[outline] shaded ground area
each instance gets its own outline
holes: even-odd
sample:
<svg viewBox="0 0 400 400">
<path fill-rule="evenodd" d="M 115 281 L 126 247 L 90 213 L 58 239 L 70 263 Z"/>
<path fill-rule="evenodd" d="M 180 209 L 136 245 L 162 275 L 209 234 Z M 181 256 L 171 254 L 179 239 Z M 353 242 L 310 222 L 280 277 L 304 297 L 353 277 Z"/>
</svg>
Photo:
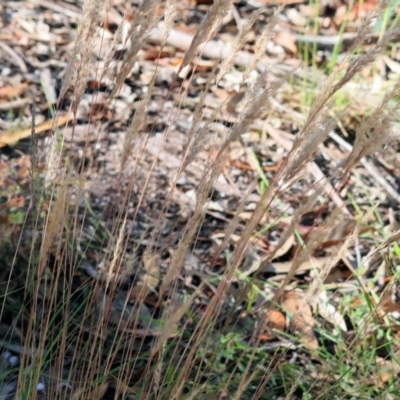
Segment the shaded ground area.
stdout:
<svg viewBox="0 0 400 400">
<path fill-rule="evenodd" d="M 275 83 L 291 70 L 263 118 L 254 120 L 247 132 L 230 144 L 227 160 L 204 205 L 206 212 L 185 256 L 173 290 L 163 288 L 163 282 L 196 210 L 196 200 L 207 169 L 216 153 L 215 149 L 238 120 L 250 85 L 241 79 L 258 37 L 274 10 L 269 6 L 260 14 L 233 68 L 216 84 L 209 79 L 222 48 L 229 47 L 260 4 L 252 1 L 237 2 L 225 19 L 220 31 L 189 68 L 179 69 L 193 36 L 212 2 L 181 2 L 175 28 L 162 48 L 160 27 L 154 28 L 138 56 L 138 60 L 116 97 L 110 97 L 126 50 L 123 43 L 129 33 L 123 31 L 113 60 L 107 68 L 107 53 L 124 17 L 128 22 L 137 9 L 137 2 L 116 2 L 107 15 L 100 15 L 99 39 L 94 47 L 95 63 L 75 116 L 71 112 L 74 88 L 59 97 L 82 13 L 80 3 L 35 1 L 6 3 L 1 6 L 2 26 L 0 37 L 0 154 L 1 294 L 3 300 L 0 329 L 4 379 L 0 395 L 14 397 L 18 372 L 35 363 L 26 345 L 49 350 L 39 370 L 45 389 L 36 387 L 42 399 L 65 383 L 65 398 L 139 398 L 151 385 L 149 370 L 156 376 L 158 360 L 168 359 L 163 385 L 167 396 L 175 381 L 184 380 L 187 394 L 199 390 L 197 397 L 225 399 L 234 394 L 248 365 L 255 376 L 241 398 L 278 398 L 294 388 L 293 398 L 320 392 L 327 396 L 335 382 L 334 396 L 351 396 L 356 380 L 372 397 L 396 391 L 398 323 L 385 312 L 400 311 L 393 289 L 399 250 L 396 246 L 386 259 L 375 249 L 398 230 L 400 160 L 397 146 L 387 147 L 374 160 L 365 158 L 340 188 L 331 173 L 355 143 L 354 130 L 398 77 L 400 56 L 395 42 L 390 56 L 380 57 L 375 66 L 366 68 L 332 103 L 332 113 L 337 122 L 313 161 L 290 181 L 274 182 L 301 127 L 310 104 L 335 63 L 354 38 L 359 22 L 377 5 L 368 1 L 350 8 L 347 4 L 323 4 L 315 18 L 315 5 L 301 2 L 288 5 L 282 12 L 273 37 L 255 72 L 274 60 L 270 80 Z M 266 188 L 276 184 L 276 195 L 256 228 L 239 271 L 230 283 L 227 296 L 216 310 L 214 331 L 199 329 L 241 235 Z M 69 170 L 65 204 L 57 204 L 59 183 L 45 188 L 46 156 L 52 134 L 64 137 L 63 158 L 57 175 Z M 329 271 L 313 304 L 302 304 L 307 289 L 357 224 L 356 243 Z M 329 233 L 300 266 L 277 305 L 271 301 L 310 236 Z M 164 313 L 172 308 L 178 312 L 193 293 L 197 298 L 170 333 L 168 347 L 156 347 L 165 333 Z M 302 206 L 320 184 L 324 190 L 313 210 L 305 209 L 296 223 L 296 232 L 288 236 L 272 259 L 268 258 Z M 132 152 L 124 162 L 127 132 L 149 89 L 151 93 L 142 125 L 132 134 Z M 352 355 L 346 351 L 357 343 L 366 311 L 372 313 L 374 297 L 384 303 L 384 314 L 370 320 L 361 344 Z M 197 131 L 206 130 L 197 152 L 181 174 L 189 134 L 194 124 Z M 56 231 L 45 264 L 38 262 L 49 225 Z M 53 227 L 46 217 L 49 205 L 62 216 Z M 207 92 L 199 121 L 194 117 L 202 92 Z M 363 353 L 372 354 L 372 363 L 355 368 Z M 200 354 L 191 354 L 191 346 L 198 343 L 207 335 Z M 343 47 L 338 35 L 348 9 Z M 188 357 L 196 368 L 185 370 L 181 355 Z M 62 363 L 53 363 L 51 353 L 61 353 Z M 37 270 L 28 266 L 44 269 L 44 278 L 37 279 Z M 379 26 L 371 38 L 371 47 L 379 36 Z M 39 159 L 31 168 L 36 146 Z M 236 217 L 238 222 L 230 233 L 228 227 Z M 36 131 L 32 138 L 32 117 Z"/>
</svg>

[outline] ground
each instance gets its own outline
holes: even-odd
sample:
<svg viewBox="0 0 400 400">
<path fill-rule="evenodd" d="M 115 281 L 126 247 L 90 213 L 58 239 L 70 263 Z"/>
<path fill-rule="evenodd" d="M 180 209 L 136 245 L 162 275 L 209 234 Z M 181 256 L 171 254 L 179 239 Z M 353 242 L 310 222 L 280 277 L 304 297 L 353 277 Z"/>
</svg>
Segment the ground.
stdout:
<svg viewBox="0 0 400 400">
<path fill-rule="evenodd" d="M 115 1 L 110 9 L 97 13 L 89 48 L 77 50 L 85 14 L 82 2 L 8 1 L 1 5 L 0 62 L 0 217 L 2 310 L 0 314 L 1 382 L 0 398 L 15 398 L 18 391 L 27 398 L 137 399 L 142 398 L 215 398 L 398 398 L 398 350 L 397 290 L 399 183 L 397 88 L 400 56 L 397 31 L 384 46 L 378 47 L 392 25 L 396 26 L 398 4 L 384 8 L 359 47 L 352 49 L 361 26 L 379 7 L 373 0 L 359 3 L 290 1 L 278 12 L 272 33 L 252 71 L 246 69 L 257 51 L 257 41 L 278 7 L 264 0 L 235 1 L 218 28 L 185 67 L 185 58 L 204 18 L 218 3 L 211 1 L 179 1 L 173 27 L 163 45 L 163 25 L 168 18 L 162 1 L 153 14 L 160 17 L 145 36 L 134 63 L 115 91 L 133 38 L 129 25 L 145 6 L 137 1 Z M 364 67 L 317 111 L 320 119 L 307 131 L 308 122 L 322 95 L 349 71 L 354 59 Z M 379 143 L 350 164 L 360 144 L 365 121 L 367 140 L 383 127 L 391 132 L 391 141 Z M 237 38 L 254 16 L 254 21 L 234 60 L 221 79 L 218 74 Z M 53 173 L 49 154 L 58 137 L 61 159 Z M 70 61 L 76 60 L 75 77 L 67 85 Z M 252 103 L 264 91 L 272 94 L 261 103 Z M 88 52 L 88 70 L 78 66 Z M 115 37 L 117 45 L 111 59 L 107 58 Z M 84 82 L 82 97 L 76 100 L 80 82 Z M 370 63 L 363 59 L 378 48 Z M 311 149 L 321 132 L 326 135 Z M 394 90 L 389 102 L 383 97 Z M 249 113 L 248 104 L 258 104 Z"/>
</svg>

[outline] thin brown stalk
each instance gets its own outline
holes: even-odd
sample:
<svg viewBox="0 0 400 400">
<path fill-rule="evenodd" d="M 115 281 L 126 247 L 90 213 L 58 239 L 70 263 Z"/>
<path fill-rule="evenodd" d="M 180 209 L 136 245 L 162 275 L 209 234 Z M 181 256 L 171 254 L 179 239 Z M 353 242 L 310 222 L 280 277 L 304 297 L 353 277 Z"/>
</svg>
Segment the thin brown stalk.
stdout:
<svg viewBox="0 0 400 400">
<path fill-rule="evenodd" d="M 162 333 L 158 338 L 151 350 L 152 357 L 153 356 L 160 351 L 161 351 L 164 346 L 166 342 L 174 333 L 178 326 L 179 322 L 190 307 L 195 299 L 201 292 L 202 288 L 202 284 L 197 290 L 192 293 L 185 303 L 176 308 L 172 306 L 166 310 L 165 315 L 165 326 Z"/>
<path fill-rule="evenodd" d="M 252 31 L 253 26 L 257 20 L 261 13 L 263 13 L 267 8 L 261 7 L 255 12 L 250 20 L 246 24 L 235 41 L 231 52 L 227 58 L 223 61 L 216 79 L 217 85 L 223 77 L 233 65 L 236 57 L 239 52 L 247 42 L 250 35 Z"/>
<path fill-rule="evenodd" d="M 268 23 L 265 27 L 261 34 L 257 38 L 254 49 L 254 57 L 252 58 L 243 75 L 243 81 L 246 81 L 250 74 L 255 68 L 261 59 L 265 55 L 265 51 L 268 43 L 271 39 L 273 34 L 273 30 L 277 23 L 279 18 L 279 16 L 282 11 L 282 7 L 279 7 L 275 12 Z"/>
<path fill-rule="evenodd" d="M 198 188 L 196 196 L 196 204 L 194 212 L 187 225 L 187 231 L 184 233 L 183 238 L 180 242 L 172 259 L 161 287 L 160 291 L 161 295 L 166 291 L 169 286 L 177 277 L 182 266 L 187 253 L 188 248 L 197 232 L 199 226 L 205 211 L 204 207 L 213 183 L 217 176 L 216 177 L 213 170 L 210 177 L 205 174 Z"/>
<path fill-rule="evenodd" d="M 126 166 L 127 161 L 132 154 L 134 147 L 134 140 L 144 126 L 146 119 L 146 111 L 151 98 L 152 89 L 154 84 L 154 78 L 151 83 L 147 94 L 144 99 L 140 101 L 136 108 L 134 116 L 132 121 L 125 135 L 124 141 L 122 158 L 120 171 L 123 172 Z"/>
<path fill-rule="evenodd" d="M 179 69 L 178 76 L 182 69 L 186 66 L 192 61 L 196 54 L 200 45 L 205 42 L 209 41 L 216 33 L 223 19 L 227 14 L 232 4 L 232 0 L 218 0 L 214 1 L 207 14 L 198 28 L 190 46 L 186 53 L 183 61 Z"/>
<path fill-rule="evenodd" d="M 175 18 L 176 18 L 179 12 L 178 8 L 179 0 L 167 0 L 166 5 L 166 7 L 164 15 L 165 25 L 164 23 L 163 31 L 161 39 L 161 47 L 165 47 L 164 46 L 166 42 L 170 31 L 173 27 L 175 22 Z"/>
<path fill-rule="evenodd" d="M 158 15 L 156 11 L 160 3 L 160 0 L 149 0 L 141 3 L 131 23 L 131 35 L 129 39 L 130 43 L 123 60 L 121 69 L 118 73 L 113 91 L 111 95 L 112 99 L 119 92 L 125 80 L 131 72 L 134 65 L 137 59 L 137 56 L 145 41 L 157 23 L 159 19 Z"/>
</svg>

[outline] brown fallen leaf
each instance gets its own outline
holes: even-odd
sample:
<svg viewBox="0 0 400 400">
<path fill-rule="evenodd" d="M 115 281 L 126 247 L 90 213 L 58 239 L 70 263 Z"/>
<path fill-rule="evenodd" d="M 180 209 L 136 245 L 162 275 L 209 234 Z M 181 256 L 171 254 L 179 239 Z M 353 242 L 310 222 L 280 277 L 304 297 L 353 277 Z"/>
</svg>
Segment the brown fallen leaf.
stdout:
<svg viewBox="0 0 400 400">
<path fill-rule="evenodd" d="M 281 308 L 288 314 L 290 320 L 289 327 L 292 332 L 298 335 L 301 341 L 308 349 L 313 350 L 317 349 L 319 347 L 317 339 L 313 330 L 315 323 L 314 317 L 313 317 L 310 305 L 302 305 L 301 295 L 294 291 L 285 292 L 280 299 Z"/>
<path fill-rule="evenodd" d="M 16 86 L 11 86 L 7 85 L 5 86 L 0 88 L 0 99 L 7 99 L 14 98 L 19 96 L 28 88 L 29 84 L 27 81 Z"/>
<path fill-rule="evenodd" d="M 273 332 L 268 332 L 272 329 L 284 332 L 286 329 L 286 316 L 282 312 L 275 308 L 272 307 L 268 309 L 266 316 L 267 321 L 266 322 L 266 328 L 267 326 L 266 332 L 261 334 L 261 341 L 269 341 L 275 339 Z"/>
<path fill-rule="evenodd" d="M 389 381 L 400 373 L 400 368 L 398 364 L 393 361 L 389 359 L 384 359 L 380 357 L 377 357 L 376 368 L 376 374 L 374 374 L 373 381 L 375 385 L 383 389 Z"/>
<path fill-rule="evenodd" d="M 271 260 L 275 260 L 279 258 L 288 253 L 295 243 L 295 238 L 294 233 L 287 238 L 287 239 L 277 250 L 273 256 Z"/>
<path fill-rule="evenodd" d="M 19 130 L 12 129 L 0 133 L 0 148 L 9 145 L 13 145 L 22 139 L 29 137 L 31 134 L 31 127 Z M 53 119 L 48 120 L 41 124 L 35 127 L 35 134 L 42 133 L 51 129 L 54 127 L 59 127 L 66 124 L 74 118 L 72 113 L 62 116 L 61 116 L 54 121 Z"/>
<path fill-rule="evenodd" d="M 362 3 L 358 4 L 354 4 L 350 12 L 351 13 L 346 13 L 347 19 L 349 21 L 353 21 L 357 19 L 360 19 L 365 18 L 366 14 L 373 11 L 377 7 L 378 3 L 376 0 L 369 0 L 367 1 L 363 1 Z"/>
<path fill-rule="evenodd" d="M 284 31 L 279 31 L 281 32 L 276 32 L 274 37 L 273 40 L 274 42 L 290 52 L 295 55 L 297 54 L 297 48 L 296 37 L 292 34 L 290 32 Z"/>
<path fill-rule="evenodd" d="M 16 196 L 18 197 L 11 198 L 7 204 L 7 206 L 11 208 L 15 207 L 20 208 L 18 207 L 23 207 L 25 202 L 25 197 L 23 196 Z"/>
<path fill-rule="evenodd" d="M 129 295 L 131 299 L 144 299 L 153 292 L 160 282 L 160 268 L 156 261 L 155 256 L 146 252 L 143 256 L 143 273 L 135 284 L 131 289 Z"/>
<path fill-rule="evenodd" d="M 89 80 L 87 83 L 87 89 L 94 91 L 103 91 L 107 90 L 108 86 L 104 83 L 100 81 L 94 80 Z"/>
<path fill-rule="evenodd" d="M 382 309 L 384 313 L 400 312 L 400 303 L 399 298 L 400 288 L 398 282 L 391 282 L 384 291 L 379 302 L 378 306 Z"/>
<path fill-rule="evenodd" d="M 113 113 L 112 111 L 106 104 L 102 103 L 95 103 L 91 105 L 89 115 L 89 120 L 91 121 L 106 120 L 110 121 L 113 117 Z"/>
<path fill-rule="evenodd" d="M 384 255 L 385 270 L 386 276 L 385 280 L 387 284 L 382 294 L 381 294 L 379 303 L 377 305 L 377 314 L 381 314 L 379 315 L 382 316 L 388 313 L 395 312 L 400 312 L 400 284 L 399 280 L 396 276 L 396 269 L 391 259 L 388 255 Z"/>
<path fill-rule="evenodd" d="M 174 55 L 170 52 L 164 51 L 160 51 L 157 49 L 148 48 L 144 48 L 143 59 L 152 61 L 161 59 L 162 58 L 170 58 Z"/>
</svg>

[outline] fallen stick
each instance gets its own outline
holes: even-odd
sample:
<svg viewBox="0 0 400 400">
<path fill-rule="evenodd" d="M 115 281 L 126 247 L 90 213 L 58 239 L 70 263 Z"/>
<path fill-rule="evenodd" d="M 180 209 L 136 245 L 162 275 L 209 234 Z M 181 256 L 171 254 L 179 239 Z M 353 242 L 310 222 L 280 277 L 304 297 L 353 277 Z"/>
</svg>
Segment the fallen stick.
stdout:
<svg viewBox="0 0 400 400">
<path fill-rule="evenodd" d="M 0 133 L 0 148 L 9 145 L 13 145 L 22 139 L 26 138 L 30 136 L 32 132 L 32 128 L 31 127 L 20 130 L 14 129 L 8 130 Z M 74 118 L 73 114 L 71 113 L 55 119 L 51 119 L 44 122 L 35 127 L 35 134 L 43 133 L 43 132 L 51 130 L 54 127 L 59 127 L 66 124 Z"/>
<path fill-rule="evenodd" d="M 318 182 L 318 183 L 322 185 L 326 194 L 333 200 L 338 207 L 342 208 L 343 212 L 350 216 L 351 214 L 345 206 L 344 202 L 333 186 L 331 184 L 315 162 L 311 162 L 307 164 L 308 171 L 309 170 Z M 288 151 L 290 151 L 292 147 L 293 143 L 289 139 L 285 139 L 281 131 L 278 130 L 267 124 L 266 127 L 268 134 L 277 142 Z"/>
<path fill-rule="evenodd" d="M 364 156 L 360 161 L 362 165 L 366 168 L 371 175 L 382 188 L 395 200 L 400 203 L 400 195 L 393 186 L 389 184 L 389 183 L 379 171 L 372 162 L 368 161 Z M 330 132 L 329 135 L 331 139 L 332 139 L 346 150 L 350 152 L 353 150 L 353 147 L 336 133 L 334 132 Z"/>
<path fill-rule="evenodd" d="M 232 46 L 221 41 L 211 40 L 200 45 L 198 51 L 202 56 L 213 59 L 227 59 L 233 51 Z M 169 45 L 184 51 L 188 50 L 193 40 L 194 36 L 187 33 L 171 29 L 167 38 L 166 43 Z M 294 68 L 283 63 L 275 64 L 275 61 L 266 56 L 257 63 L 256 67 L 260 72 L 271 68 L 272 64 L 274 64 L 273 70 L 276 74 L 282 74 L 283 70 L 285 72 L 292 71 Z M 243 51 L 239 51 L 234 60 L 235 65 L 244 67 L 249 65 L 253 59 L 254 55 L 248 52 Z M 163 35 L 163 29 L 164 25 L 162 22 L 158 27 L 154 28 L 149 35 L 149 40 L 157 43 L 161 42 Z"/>
</svg>

